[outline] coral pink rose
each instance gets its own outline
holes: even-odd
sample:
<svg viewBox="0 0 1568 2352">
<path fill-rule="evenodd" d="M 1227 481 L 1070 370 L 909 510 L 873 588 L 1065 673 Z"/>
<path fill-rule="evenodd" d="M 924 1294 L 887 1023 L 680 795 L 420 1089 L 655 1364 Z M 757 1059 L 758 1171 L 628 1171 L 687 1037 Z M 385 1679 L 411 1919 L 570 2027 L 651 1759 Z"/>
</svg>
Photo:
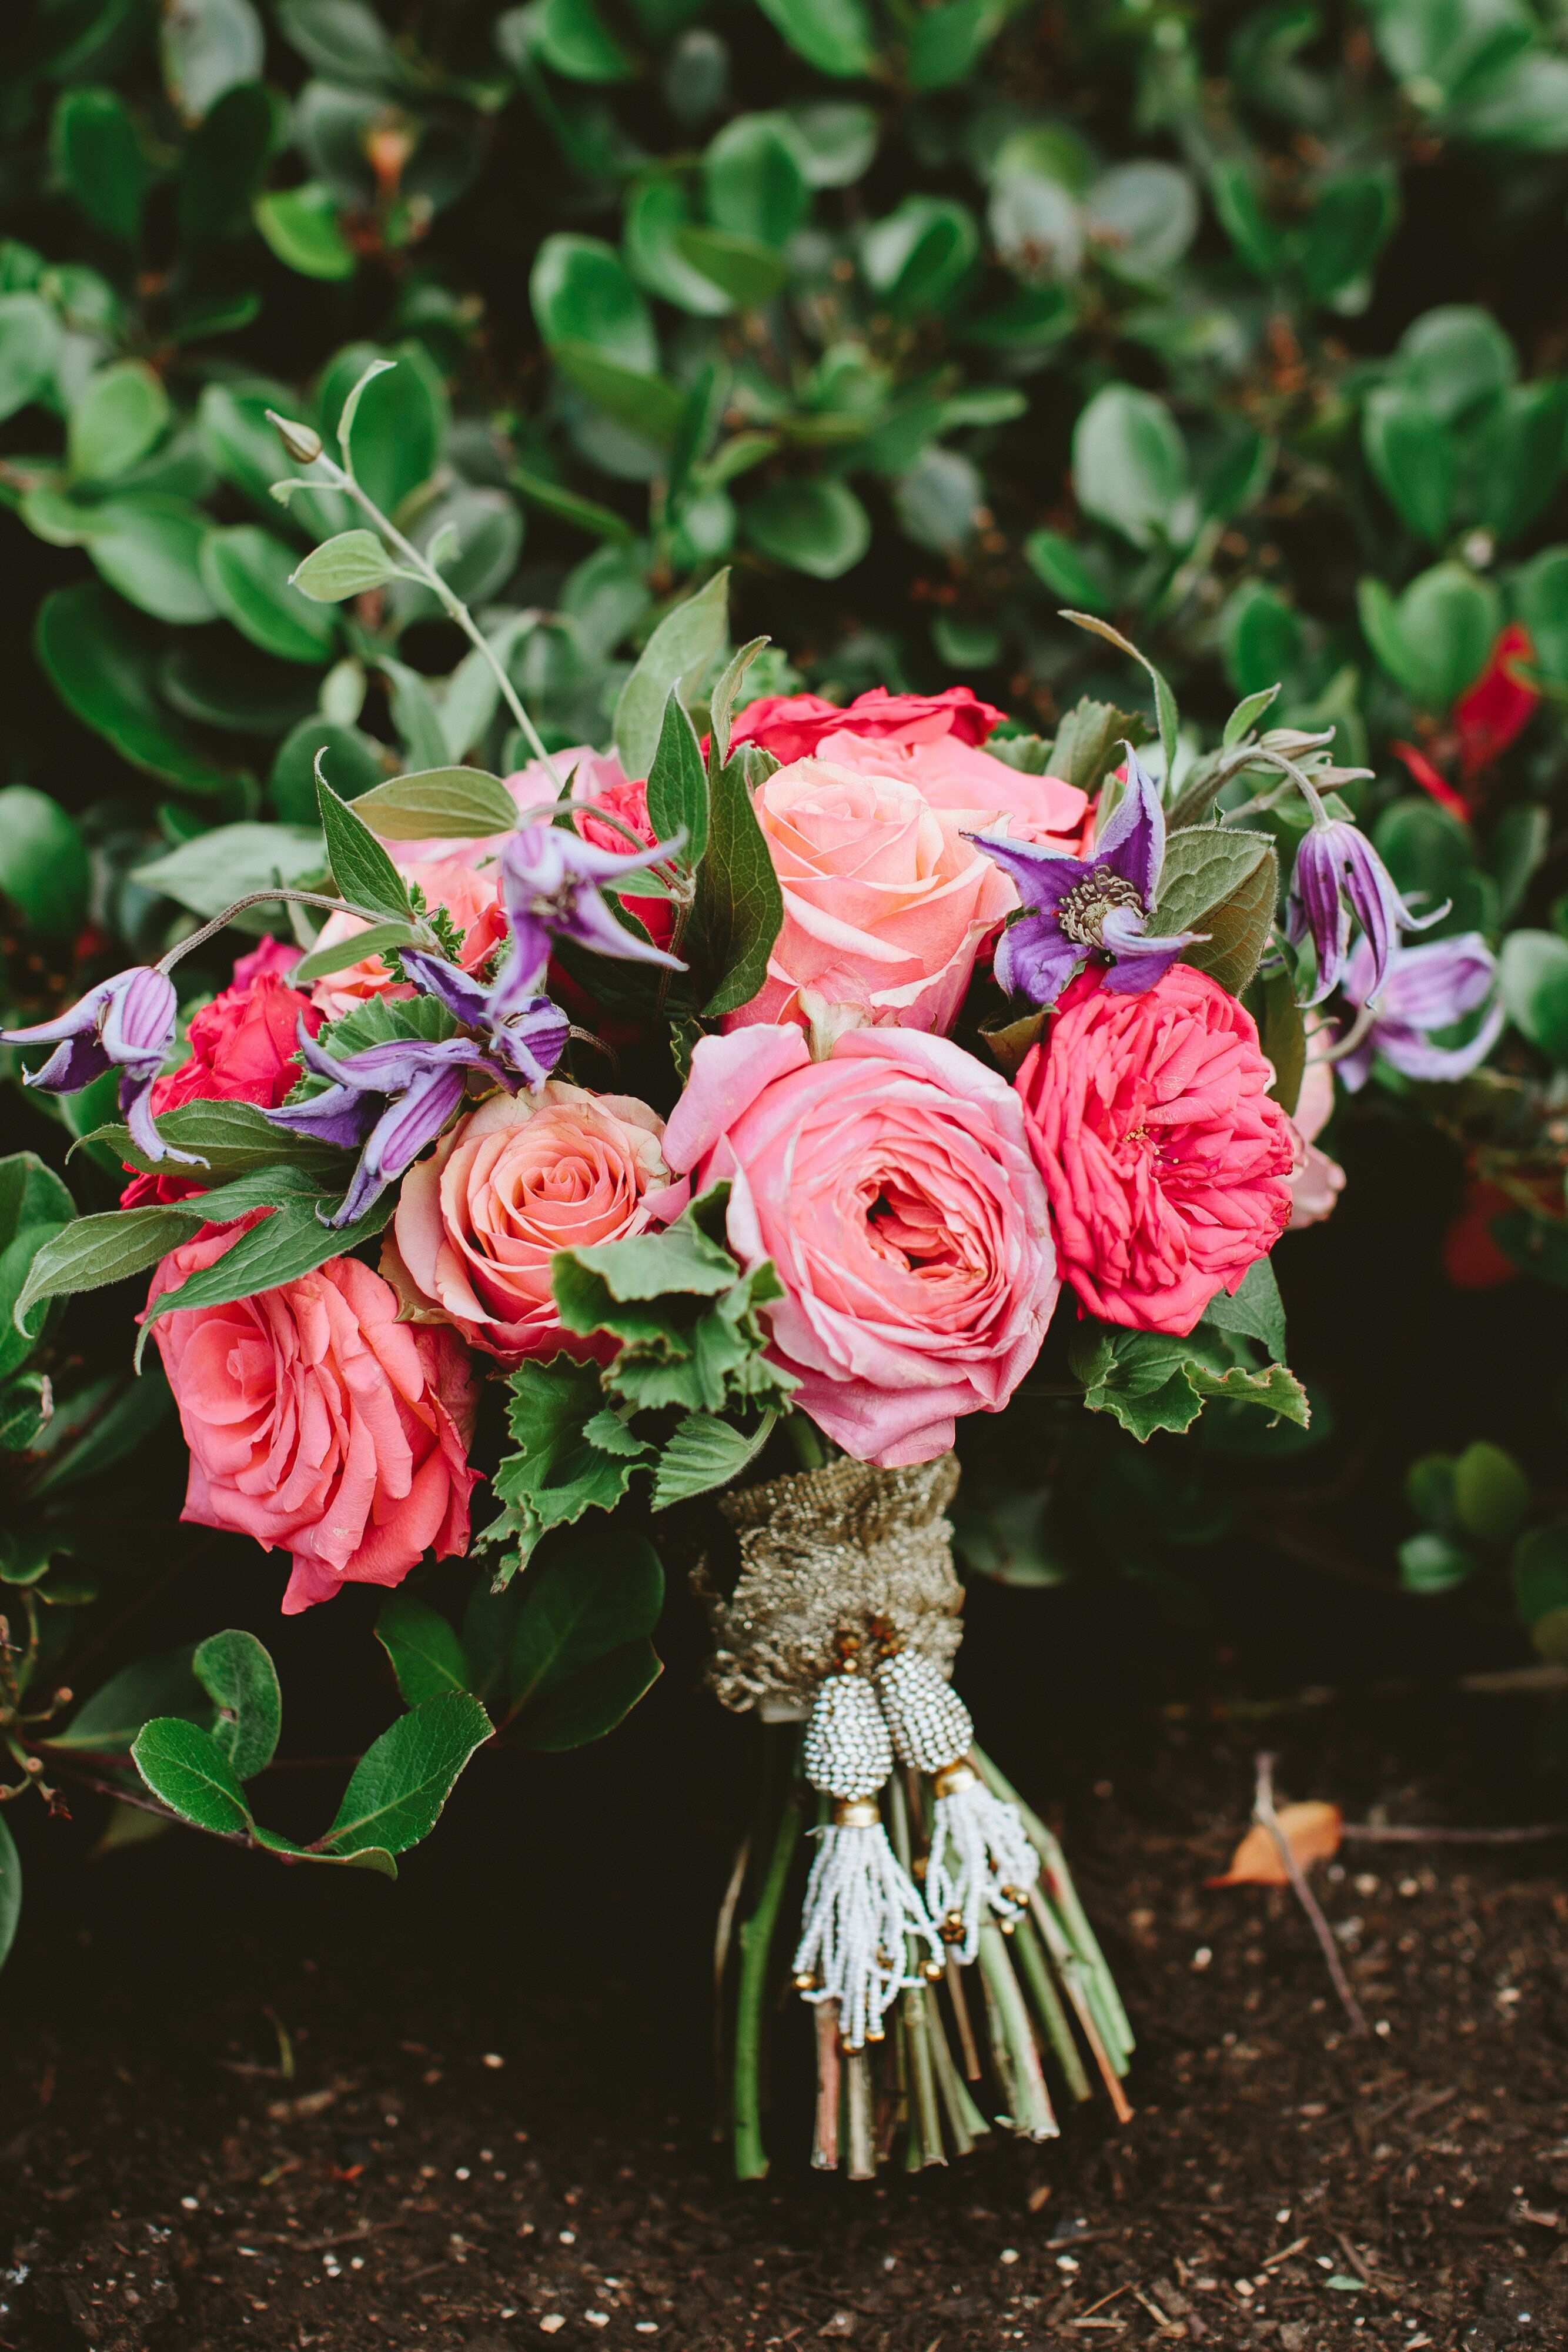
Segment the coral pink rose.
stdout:
<svg viewBox="0 0 1568 2352">
<path fill-rule="evenodd" d="M 1309 1058 L 1302 1077 L 1296 1108 L 1291 1123 L 1297 1150 L 1290 1182 L 1292 1207 L 1288 1229 L 1300 1230 L 1323 1220 L 1331 1213 L 1346 1181 L 1343 1169 L 1317 1146 L 1315 1139 L 1331 1117 L 1334 1107 L 1334 1087 L 1332 1066 L 1325 1060 Z"/>
<path fill-rule="evenodd" d="M 664 1157 L 697 1190 L 728 1178 L 727 1241 L 747 1268 L 771 1258 L 786 1295 L 769 1311 L 774 1356 L 801 1380 L 797 1401 L 837 1443 L 860 1460 L 894 1467 L 933 1459 L 953 1444 L 956 1416 L 1002 1408 L 1037 1354 L 1059 1292 L 1045 1191 L 1031 1162 L 1019 1104 L 1003 1078 L 951 1043 L 900 1028 L 841 1034 L 826 1059 L 813 1063 L 799 1029 L 762 1025 L 698 1043 L 688 1085 L 665 1129 Z M 673 1214 L 685 1192 L 684 1185 L 661 1210 Z"/>
<path fill-rule="evenodd" d="M 177 1068 L 154 1080 L 150 1099 L 154 1117 L 194 1099 L 241 1100 L 269 1108 L 279 1107 L 298 1077 L 298 1025 L 301 1019 L 313 1036 L 324 1018 L 306 995 L 289 986 L 284 975 L 298 959 L 301 950 L 269 940 L 235 963 L 234 984 L 193 1015 L 188 1027 L 189 1057 Z M 120 1195 L 124 1208 L 180 1200 L 202 1189 L 199 1180 L 168 1173 L 137 1173 Z"/>
<path fill-rule="evenodd" d="M 812 694 L 760 698 L 745 708 L 733 721 L 732 745 L 755 741 L 786 764 L 815 753 L 825 735 L 846 729 L 862 737 L 904 745 L 949 738 L 958 743 L 977 746 L 985 741 L 1005 714 L 978 699 L 967 687 L 952 688 L 938 696 L 893 695 L 879 686 L 841 707 Z"/>
<path fill-rule="evenodd" d="M 1290 1120 L 1268 1093 L 1274 1073 L 1260 1049 L 1255 1024 L 1238 1001 L 1207 975 L 1176 962 L 1142 993 L 1108 992 L 1096 975 L 1083 975 L 1065 991 L 1046 1042 L 1031 1049 L 1016 1080 L 1036 1159 L 1049 1191 L 1061 1272 L 1091 1313 L 1111 1323 L 1180 1336 L 1189 1334 L 1218 1291 L 1235 1292 L 1253 1261 L 1269 1252 L 1289 1221 L 1294 1147 Z"/>
<path fill-rule="evenodd" d="M 946 1031 L 956 1017 L 981 942 L 1018 902 L 1013 886 L 950 814 L 931 808 L 915 784 L 808 758 L 779 770 L 758 789 L 753 803 L 782 889 L 785 917 L 762 989 L 728 1025 L 809 1020 L 817 1005 L 857 1007 L 873 1024 Z"/>
<path fill-rule="evenodd" d="M 466 1465 L 476 1399 L 469 1360 L 455 1333 L 401 1324 L 396 1296 L 382 1278 L 354 1258 L 337 1258 L 289 1284 L 229 1305 L 173 1310 L 152 1326 L 192 1456 L 183 1520 L 240 1533 L 292 1553 L 292 1571 L 281 1607 L 288 1615 L 331 1598 L 345 1581 L 395 1586 L 433 1545 L 439 1558 L 465 1554 L 469 1538 L 469 1496 L 478 1475 Z M 219 1231 L 207 1230 L 163 1259 L 153 1276 L 148 1303 L 223 1256 L 254 1218 Z"/>
<path fill-rule="evenodd" d="M 433 861 L 397 862 L 407 882 L 419 884 L 429 908 L 444 908 L 464 935 L 460 963 L 466 971 L 481 966 L 507 934 L 496 868 L 479 872 L 464 856 L 448 856 Z M 406 983 L 394 983 L 389 970 L 378 956 L 371 956 L 323 978 L 315 986 L 311 1001 L 326 1018 L 337 1020 L 376 994 L 412 995 L 415 992 Z M 369 927 L 358 918 L 337 913 L 330 915 L 319 936 L 319 946 L 334 946 Z"/>
<path fill-rule="evenodd" d="M 605 1348 L 564 1333 L 552 1301 L 551 1262 L 557 1251 L 625 1238 L 651 1223 L 645 1196 L 668 1185 L 669 1173 L 660 1150 L 663 1123 L 646 1105 L 627 1096 L 595 1096 L 564 1082 L 549 1080 L 537 1104 L 526 1097 L 493 1096 L 462 1121 L 403 1180 L 393 1227 L 383 1246 L 382 1269 L 416 1318 L 450 1320 L 469 1341 L 509 1365 L 563 1349 L 578 1356 L 602 1354 Z"/>
</svg>

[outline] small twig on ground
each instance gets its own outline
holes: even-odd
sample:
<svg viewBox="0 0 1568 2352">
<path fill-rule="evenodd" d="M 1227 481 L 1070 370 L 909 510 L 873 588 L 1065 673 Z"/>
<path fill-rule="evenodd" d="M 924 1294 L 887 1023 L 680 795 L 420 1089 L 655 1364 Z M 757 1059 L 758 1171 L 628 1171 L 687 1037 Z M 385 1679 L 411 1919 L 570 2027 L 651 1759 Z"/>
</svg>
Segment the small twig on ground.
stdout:
<svg viewBox="0 0 1568 2352">
<path fill-rule="evenodd" d="M 1568 1835 L 1568 1822 L 1511 1827 L 1477 1828 L 1398 1824 L 1343 1824 L 1341 1836 L 1343 1841 L 1415 1843 L 1427 1842 L 1483 1844 L 1515 1844 L 1552 1840 Z"/>
<path fill-rule="evenodd" d="M 1268 1831 L 1290 1881 L 1317 1937 L 1332 1981 L 1354 2035 L 1367 2038 L 1371 2031 L 1343 1967 L 1333 1932 L 1312 1890 L 1300 1864 L 1279 1822 L 1274 1802 L 1272 1780 L 1274 1757 L 1262 1751 L 1255 1759 L 1256 1776 L 1254 1818 Z"/>
</svg>

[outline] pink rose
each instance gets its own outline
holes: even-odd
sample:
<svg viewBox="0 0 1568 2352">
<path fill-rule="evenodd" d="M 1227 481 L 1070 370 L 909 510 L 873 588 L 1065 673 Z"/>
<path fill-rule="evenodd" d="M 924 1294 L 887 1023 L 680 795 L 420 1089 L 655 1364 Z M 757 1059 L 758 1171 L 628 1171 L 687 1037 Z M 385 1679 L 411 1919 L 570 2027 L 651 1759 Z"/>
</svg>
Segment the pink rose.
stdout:
<svg viewBox="0 0 1568 2352">
<path fill-rule="evenodd" d="M 862 772 L 914 782 L 930 806 L 958 818 L 967 832 L 1004 829 L 1009 838 L 1028 841 L 1070 855 L 1082 855 L 1092 831 L 1093 813 L 1087 793 L 1058 778 L 1022 774 L 984 751 L 973 748 L 953 735 L 900 745 L 839 730 L 823 735 L 816 758 Z"/>
<path fill-rule="evenodd" d="M 1300 1230 L 1327 1218 L 1346 1181 L 1344 1169 L 1316 1146 L 1315 1139 L 1333 1112 L 1334 1099 L 1333 1067 L 1326 1060 L 1309 1058 L 1302 1076 L 1297 1105 L 1291 1123 L 1297 1150 L 1290 1182 L 1292 1205 L 1289 1230 Z"/>
<path fill-rule="evenodd" d="M 537 1105 L 526 1097 L 494 1096 L 465 1118 L 404 1176 L 392 1229 L 383 1247 L 382 1269 L 417 1320 L 450 1320 L 470 1342 L 509 1365 L 563 1349 L 579 1357 L 602 1354 L 605 1347 L 565 1333 L 556 1314 L 550 1281 L 552 1257 L 560 1250 L 625 1238 L 651 1223 L 645 1195 L 669 1182 L 660 1146 L 664 1124 L 645 1104 L 626 1096 L 595 1096 L 564 1082 L 549 1080 Z"/>
<path fill-rule="evenodd" d="M 1270 1250 L 1291 1214 L 1289 1178 L 1294 1156 L 1290 1121 L 1267 1093 L 1274 1074 L 1260 1049 L 1255 1024 L 1238 1001 L 1207 976 L 1178 962 L 1141 994 L 1113 993 L 1085 974 L 1065 991 L 1046 1043 L 1031 1049 L 1016 1078 L 1035 1156 L 1047 1185 L 1062 1273 L 1091 1313 L 1112 1323 L 1180 1336 L 1189 1334 L 1218 1290 L 1236 1291 L 1252 1262 Z"/>
<path fill-rule="evenodd" d="M 336 1258 L 299 1279 L 232 1305 L 174 1310 L 152 1326 L 192 1457 L 183 1520 L 248 1535 L 267 1549 L 282 1545 L 292 1553 L 292 1572 L 281 1606 L 288 1615 L 331 1598 L 345 1581 L 395 1586 L 434 1545 L 438 1557 L 463 1556 L 469 1541 L 469 1496 L 478 1475 L 466 1466 L 476 1398 L 468 1357 L 451 1330 L 417 1329 L 398 1320 L 398 1298 L 385 1280 L 354 1258 Z M 148 1303 L 223 1256 L 254 1218 L 219 1230 L 209 1229 L 163 1259 L 153 1276 Z"/>
<path fill-rule="evenodd" d="M 646 782 L 626 780 L 614 755 L 586 755 L 580 762 L 572 778 L 572 799 L 580 807 L 573 823 L 583 839 L 618 855 L 627 855 L 635 841 L 652 847 L 658 838 L 649 817 Z M 670 899 L 626 895 L 622 903 L 640 919 L 656 947 L 668 948 L 674 929 L 674 910 Z"/>
<path fill-rule="evenodd" d="M 757 791 L 754 805 L 783 892 L 784 919 L 761 991 L 728 1025 L 808 1020 L 813 1008 L 802 994 L 822 1004 L 859 1007 L 873 1024 L 946 1031 L 957 1015 L 980 943 L 1018 902 L 1014 888 L 995 863 L 965 836 L 959 819 L 931 808 L 915 784 L 808 758 L 779 770 Z"/>
<path fill-rule="evenodd" d="M 465 971 L 473 971 L 484 963 L 507 933 L 495 868 L 478 872 L 464 856 L 446 856 L 431 862 L 397 860 L 405 879 L 421 887 L 429 908 L 444 908 L 465 936 L 459 961 Z M 337 1020 L 377 994 L 409 996 L 415 992 L 407 983 L 395 983 L 381 957 L 372 955 L 324 977 L 314 988 L 311 1001 L 327 1019 Z M 358 918 L 334 912 L 322 929 L 319 945 L 334 946 L 369 927 Z"/>
<path fill-rule="evenodd" d="M 1001 1410 L 1037 1354 L 1059 1292 L 1045 1192 L 1030 1160 L 1019 1104 L 1003 1078 L 950 1043 L 901 1028 L 842 1034 L 825 1060 L 812 1062 L 799 1029 L 759 1025 L 697 1044 L 688 1085 L 664 1132 L 664 1158 L 697 1189 L 729 1179 L 728 1244 L 747 1268 L 770 1257 L 786 1294 L 769 1311 L 775 1357 L 801 1379 L 798 1402 L 854 1457 L 889 1467 L 932 1460 L 953 1444 L 956 1415 Z"/>
<path fill-rule="evenodd" d="M 826 734 L 846 729 L 866 738 L 907 744 L 949 737 L 960 743 L 977 746 L 984 742 L 1005 714 L 978 699 L 968 687 L 953 688 L 937 696 L 894 695 L 878 686 L 842 708 L 812 694 L 760 698 L 745 708 L 733 721 L 732 745 L 754 740 L 786 764 L 815 753 Z"/>
<path fill-rule="evenodd" d="M 280 951 L 279 943 L 270 940 L 235 962 L 234 984 L 192 1015 L 186 1034 L 191 1052 L 183 1064 L 154 1080 L 150 1099 L 154 1117 L 195 1099 L 243 1100 L 269 1109 L 280 1106 L 298 1077 L 298 1025 L 302 1018 L 308 1034 L 321 1027 L 322 1014 L 280 975 L 299 960 L 298 948 Z M 137 1173 L 120 1196 L 122 1207 L 134 1207 L 182 1200 L 203 1187 L 187 1175 Z"/>
</svg>

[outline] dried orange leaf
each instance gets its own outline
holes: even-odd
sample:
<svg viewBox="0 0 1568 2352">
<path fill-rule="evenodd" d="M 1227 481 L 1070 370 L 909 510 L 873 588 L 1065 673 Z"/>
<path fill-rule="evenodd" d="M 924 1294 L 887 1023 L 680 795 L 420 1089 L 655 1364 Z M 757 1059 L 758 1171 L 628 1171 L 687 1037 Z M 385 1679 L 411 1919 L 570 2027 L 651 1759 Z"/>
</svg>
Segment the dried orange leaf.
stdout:
<svg viewBox="0 0 1568 2352">
<path fill-rule="evenodd" d="M 1338 1850 L 1343 1827 L 1341 1809 L 1322 1801 L 1289 1804 L 1278 1810 L 1276 1818 L 1295 1858 L 1303 1869 L 1319 1860 L 1332 1859 Z M 1254 1823 L 1238 1846 L 1228 1872 L 1206 1882 L 1211 1887 L 1242 1885 L 1283 1885 L 1290 1882 L 1272 1834 L 1262 1823 Z"/>
</svg>

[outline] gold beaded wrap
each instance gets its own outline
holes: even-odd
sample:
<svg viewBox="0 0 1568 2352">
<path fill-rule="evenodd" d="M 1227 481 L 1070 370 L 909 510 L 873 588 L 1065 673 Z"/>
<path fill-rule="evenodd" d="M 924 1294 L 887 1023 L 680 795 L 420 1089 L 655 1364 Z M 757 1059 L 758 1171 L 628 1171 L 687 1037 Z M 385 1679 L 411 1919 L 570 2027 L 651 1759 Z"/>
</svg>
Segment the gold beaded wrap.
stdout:
<svg viewBox="0 0 1568 2352">
<path fill-rule="evenodd" d="M 739 1579 L 727 1601 L 699 1570 L 695 1580 L 706 1603 L 716 1642 L 710 1679 L 720 1702 L 737 1712 L 758 1708 L 778 1715 L 808 1713 L 821 1680 L 840 1667 L 845 1638 L 862 1638 L 874 1623 L 882 1639 L 925 1656 L 946 1676 L 961 1640 L 962 1591 L 951 1560 L 952 1528 L 944 1512 L 958 1484 L 957 1458 L 950 1454 L 913 1468 L 883 1470 L 849 1459 L 715 1497 L 736 1533 L 743 1559 Z"/>
</svg>

